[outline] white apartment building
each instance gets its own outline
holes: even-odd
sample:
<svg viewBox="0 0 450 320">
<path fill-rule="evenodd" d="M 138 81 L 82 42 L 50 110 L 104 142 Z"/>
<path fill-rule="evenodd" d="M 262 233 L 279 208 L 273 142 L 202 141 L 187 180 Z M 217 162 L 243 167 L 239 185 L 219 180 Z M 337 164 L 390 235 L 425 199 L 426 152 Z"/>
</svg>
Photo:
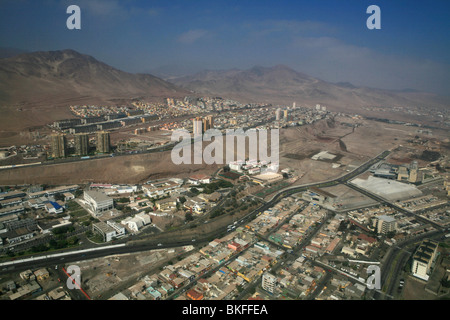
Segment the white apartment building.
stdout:
<svg viewBox="0 0 450 320">
<path fill-rule="evenodd" d="M 263 274 L 262 281 L 262 288 L 272 294 L 275 292 L 275 288 L 276 282 L 277 280 L 275 276 L 267 272 Z"/>
<path fill-rule="evenodd" d="M 420 279 L 427 281 L 430 275 L 432 265 L 437 255 L 438 243 L 432 240 L 426 239 L 421 244 L 416 251 L 413 257 L 412 272 L 414 276 Z"/>
<path fill-rule="evenodd" d="M 397 223 L 395 219 L 393 217 L 385 215 L 381 215 L 376 218 L 376 223 L 377 233 L 380 234 L 386 234 L 390 232 L 393 232 L 397 230 Z"/>
</svg>

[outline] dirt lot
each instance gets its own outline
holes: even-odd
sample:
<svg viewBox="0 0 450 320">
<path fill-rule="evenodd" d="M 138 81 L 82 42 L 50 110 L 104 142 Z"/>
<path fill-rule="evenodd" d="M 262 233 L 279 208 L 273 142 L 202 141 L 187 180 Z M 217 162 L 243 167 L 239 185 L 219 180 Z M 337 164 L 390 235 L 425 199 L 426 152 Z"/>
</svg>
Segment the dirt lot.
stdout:
<svg viewBox="0 0 450 320">
<path fill-rule="evenodd" d="M 368 206 L 377 204 L 378 203 L 374 200 L 344 185 L 338 185 L 331 187 L 323 188 L 323 190 L 337 196 L 337 204 L 342 205 L 338 208 L 344 210 L 349 210 L 354 208 L 358 208 L 364 206 Z"/>
<path fill-rule="evenodd" d="M 170 151 L 150 154 L 140 154 L 118 157 L 52 165 L 20 168 L 11 170 L 4 170 L 0 171 L 0 185 L 44 184 L 45 183 L 50 185 L 75 184 L 80 184 L 92 182 L 111 183 L 127 183 L 132 184 L 165 177 L 185 177 L 200 171 L 206 174 L 212 174 L 217 168 L 216 166 L 198 165 L 176 165 L 172 163 L 170 156 Z"/>
<path fill-rule="evenodd" d="M 417 128 L 358 119 L 359 126 L 354 129 L 343 124 L 354 120 L 347 118 L 341 118 L 337 117 L 335 122 L 321 121 L 313 125 L 287 128 L 280 131 L 280 168 L 293 168 L 296 175 L 302 177 L 295 184 L 302 184 L 335 178 L 352 170 L 366 161 L 385 150 L 397 148 L 400 144 L 406 149 L 409 141 L 417 135 Z M 171 151 L 149 154 L 139 154 L 105 159 L 46 166 L 32 167 L 0 171 L 0 184 L 6 185 L 43 183 L 50 184 L 64 184 L 73 183 L 78 184 L 91 182 L 114 183 L 137 183 L 153 179 L 168 177 L 187 177 L 195 173 L 211 174 L 223 165 L 192 164 L 180 165 L 174 165 L 171 158 Z M 312 160 L 311 156 L 319 151 L 327 151 L 337 156 L 334 160 Z M 410 146 L 407 150 L 395 155 L 399 158 L 411 159 L 409 154 L 415 150 L 416 146 Z M 448 139 L 443 132 L 433 132 L 433 139 Z"/>
<path fill-rule="evenodd" d="M 140 277 L 158 270 L 160 266 L 165 264 L 172 259 L 176 259 L 177 255 L 185 252 L 182 248 L 170 249 L 155 250 L 131 254 L 118 255 L 86 261 L 71 263 L 80 267 L 82 282 L 82 287 L 92 299 L 96 299 L 101 294 L 103 299 L 126 288 L 131 285 Z"/>
</svg>

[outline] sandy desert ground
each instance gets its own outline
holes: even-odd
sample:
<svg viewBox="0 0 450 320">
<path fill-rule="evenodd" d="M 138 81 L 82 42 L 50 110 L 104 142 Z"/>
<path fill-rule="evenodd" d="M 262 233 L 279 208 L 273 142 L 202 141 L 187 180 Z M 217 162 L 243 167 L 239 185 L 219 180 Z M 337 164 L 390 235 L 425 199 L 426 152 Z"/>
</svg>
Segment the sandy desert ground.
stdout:
<svg viewBox="0 0 450 320">
<path fill-rule="evenodd" d="M 322 181 L 340 176 L 353 169 L 385 150 L 392 150 L 400 146 L 408 146 L 408 141 L 417 135 L 417 128 L 401 125 L 389 124 L 366 120 L 357 120 L 359 127 L 353 129 L 341 123 L 349 122 L 349 118 L 337 118 L 335 122 L 325 120 L 309 126 L 285 128 L 280 131 L 280 169 L 291 168 L 300 178 L 295 184 L 302 184 L 318 181 Z M 211 165 L 203 164 L 199 165 L 189 164 L 175 165 L 172 161 L 170 151 L 150 154 L 141 154 L 72 163 L 20 168 L 0 171 L 0 185 L 45 184 L 56 185 L 76 183 L 80 184 L 92 182 L 113 183 L 138 183 L 165 177 L 187 177 L 195 173 L 211 174 L 224 165 L 215 164 Z M 321 151 L 326 151 L 338 157 L 332 160 L 311 160 L 312 156 Z M 412 154 L 421 152 L 419 147 L 411 147 L 404 157 L 397 155 L 397 160 L 402 157 L 405 162 L 410 162 Z M 435 131 L 432 139 L 446 139 L 445 132 Z"/>
</svg>

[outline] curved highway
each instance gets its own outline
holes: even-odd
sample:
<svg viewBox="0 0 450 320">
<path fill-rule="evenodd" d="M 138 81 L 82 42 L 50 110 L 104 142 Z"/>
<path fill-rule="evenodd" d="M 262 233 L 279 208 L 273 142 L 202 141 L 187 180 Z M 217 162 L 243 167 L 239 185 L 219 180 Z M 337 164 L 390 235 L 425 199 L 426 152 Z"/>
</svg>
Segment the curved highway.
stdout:
<svg viewBox="0 0 450 320">
<path fill-rule="evenodd" d="M 175 247 L 180 247 L 186 245 L 200 244 L 210 240 L 211 237 L 219 237 L 227 233 L 227 226 L 224 225 L 217 229 L 197 237 L 194 243 L 192 237 L 188 239 L 183 239 L 183 235 L 175 234 L 170 242 L 159 243 L 157 239 L 142 241 L 130 241 L 127 243 L 116 246 L 100 246 L 95 250 L 84 250 L 80 249 L 68 252 L 63 255 L 35 255 L 35 260 L 17 260 L 0 264 L 0 274 L 4 273 L 15 272 L 32 268 L 50 266 L 65 263 L 98 258 L 111 255 L 129 253 Z M 389 150 L 382 153 L 351 172 L 341 177 L 327 181 L 286 188 L 280 191 L 260 207 L 241 218 L 237 221 L 236 226 L 241 225 L 255 218 L 258 212 L 262 212 L 272 207 L 282 199 L 293 194 L 305 191 L 311 187 L 328 187 L 343 183 L 366 171 L 374 164 L 384 159 L 389 154 Z"/>
</svg>

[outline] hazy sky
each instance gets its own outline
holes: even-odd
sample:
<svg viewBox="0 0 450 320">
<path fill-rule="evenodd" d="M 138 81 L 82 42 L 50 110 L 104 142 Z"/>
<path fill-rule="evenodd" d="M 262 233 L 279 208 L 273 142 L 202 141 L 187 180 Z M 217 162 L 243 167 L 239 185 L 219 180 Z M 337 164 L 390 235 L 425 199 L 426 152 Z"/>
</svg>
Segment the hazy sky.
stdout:
<svg viewBox="0 0 450 320">
<path fill-rule="evenodd" d="M 283 1 L 245 0 L 236 1 L 208 0 L 164 0 L 0 0 L 0 46 L 36 51 L 71 49 L 90 55 L 117 68 L 131 72 L 148 72 L 166 66 L 175 67 L 183 71 L 198 71 L 204 69 L 250 68 L 255 65 L 270 66 L 284 64 L 298 71 L 332 82 L 349 82 L 359 85 L 390 89 L 410 88 L 450 95 L 450 18 L 450 1 L 444 0 L 421 1 L 405 0 L 306 0 Z M 68 30 L 66 26 L 67 15 L 66 10 L 71 3 L 81 7 L 81 30 Z M 365 12 L 370 5 L 378 5 L 381 10 L 381 30 L 369 30 L 365 24 L 370 15 Z"/>
</svg>

